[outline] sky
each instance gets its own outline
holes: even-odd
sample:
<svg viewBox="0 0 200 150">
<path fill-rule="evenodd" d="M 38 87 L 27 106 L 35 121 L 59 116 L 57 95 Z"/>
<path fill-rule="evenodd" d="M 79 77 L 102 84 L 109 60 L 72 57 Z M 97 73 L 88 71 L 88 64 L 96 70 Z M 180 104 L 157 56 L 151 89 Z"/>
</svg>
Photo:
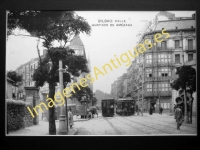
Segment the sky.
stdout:
<svg viewBox="0 0 200 150">
<path fill-rule="evenodd" d="M 138 41 L 138 37 L 136 35 L 142 31 L 144 23 L 144 19 L 149 21 L 155 18 L 159 11 L 74 11 L 79 15 L 86 19 L 90 25 L 92 30 L 90 35 L 82 34 L 81 32 L 80 37 L 85 47 L 87 59 L 89 55 L 93 75 L 93 68 L 96 67 L 102 71 L 102 66 L 109 62 L 110 65 L 110 59 L 119 58 L 120 55 L 128 51 L 133 49 Z M 38 57 L 37 50 L 37 40 L 36 38 L 21 36 L 9 36 L 7 41 L 6 48 L 6 70 L 14 70 L 21 65 L 29 61 L 33 58 Z M 119 77 L 124 73 L 126 73 L 128 68 L 123 62 L 122 66 L 118 68 L 114 68 L 111 72 L 108 68 L 108 74 L 98 76 L 98 80 L 95 81 L 93 87 L 93 91 L 100 90 L 107 93 L 111 93 L 111 84 Z M 191 17 L 194 11 L 167 11 L 173 13 L 174 13 L 176 17 Z M 106 20 L 112 20 L 112 22 L 115 26 L 93 26 L 91 25 L 95 24 L 111 24 L 109 23 L 99 23 L 98 20 Z M 124 19 L 126 24 L 132 24 L 132 26 L 117 26 L 116 24 L 124 23 L 124 22 L 115 22 L 115 20 L 124 21 Z M 24 34 L 29 34 L 24 31 L 15 30 L 15 35 Z M 39 47 L 41 56 L 43 53 L 42 42 L 40 42 Z"/>
</svg>

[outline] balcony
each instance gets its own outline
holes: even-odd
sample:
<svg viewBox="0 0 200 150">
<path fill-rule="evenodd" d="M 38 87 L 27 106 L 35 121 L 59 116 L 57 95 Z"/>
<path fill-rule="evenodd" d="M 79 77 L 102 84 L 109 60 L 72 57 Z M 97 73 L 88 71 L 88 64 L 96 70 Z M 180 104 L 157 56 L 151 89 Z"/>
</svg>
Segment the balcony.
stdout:
<svg viewBox="0 0 200 150">
<path fill-rule="evenodd" d="M 174 47 L 163 47 L 157 46 L 157 50 L 166 51 L 171 51 L 175 49 Z"/>
<path fill-rule="evenodd" d="M 196 52 L 196 48 L 194 46 L 188 47 L 189 46 L 185 46 L 185 51 L 186 53 L 191 52 L 195 53 Z"/>
<path fill-rule="evenodd" d="M 144 94 L 145 97 L 160 96 L 158 95 L 163 96 L 171 96 L 171 94 L 172 96 L 171 91 L 159 91 L 160 93 L 159 95 L 158 91 L 146 91 L 145 89 Z"/>
</svg>

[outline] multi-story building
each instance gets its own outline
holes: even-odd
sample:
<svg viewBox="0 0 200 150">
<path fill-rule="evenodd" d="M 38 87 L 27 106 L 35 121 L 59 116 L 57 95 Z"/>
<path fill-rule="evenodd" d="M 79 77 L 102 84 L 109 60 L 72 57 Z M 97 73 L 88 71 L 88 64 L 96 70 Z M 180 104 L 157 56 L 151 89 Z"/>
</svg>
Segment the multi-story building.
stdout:
<svg viewBox="0 0 200 150">
<path fill-rule="evenodd" d="M 23 75 L 23 80 L 20 84 L 19 82 L 18 91 L 18 98 L 23 98 L 25 94 L 24 87 L 27 86 L 35 86 L 35 81 L 32 80 L 34 71 L 38 66 L 39 64 L 39 58 L 33 58 L 28 62 L 22 65 L 16 69 L 16 72 Z M 82 55 L 86 58 L 85 48 L 84 47 L 83 43 L 80 38 L 78 34 L 77 36 L 74 37 L 70 43 L 69 48 L 74 50 L 75 51 L 75 55 Z M 46 84 L 44 86 L 40 88 L 40 92 L 43 93 L 47 94 L 49 92 L 48 89 L 48 83 L 44 83 Z M 87 73 L 81 73 L 81 75 L 77 78 L 73 78 L 75 79 L 73 80 L 78 82 L 80 78 L 82 78 L 86 77 Z M 46 55 L 47 51 L 48 50 L 43 50 L 43 55 L 40 57 L 42 58 Z M 88 66 L 91 72 L 91 70 L 90 61 L 88 58 Z M 90 89 L 93 91 L 93 85 L 89 84 Z M 56 88 L 58 91 L 59 87 L 59 86 L 57 86 Z M 41 97 L 43 96 L 40 93 Z M 71 84 L 70 82 L 69 85 Z"/>
<path fill-rule="evenodd" d="M 138 81 L 139 95 L 137 92 L 139 99 L 148 102 L 142 107 L 149 108 L 151 104 L 155 106 L 155 111 L 158 112 L 159 110 L 159 106 L 163 107 L 165 112 L 169 112 L 173 110 L 173 106 L 172 102 L 174 99 L 172 96 L 172 90 L 170 86 L 170 80 L 177 78 L 176 72 L 176 68 L 181 66 L 183 63 L 182 52 L 184 55 L 184 62 L 189 62 L 196 58 L 196 33 L 195 35 L 196 22 L 194 17 L 187 18 L 181 19 L 183 18 L 175 18 L 175 15 L 170 14 L 162 12 L 161 11 L 162 21 L 159 21 L 159 13 L 156 17 L 156 21 L 154 25 L 146 31 L 140 38 L 138 43 L 143 43 L 147 39 L 153 43 L 152 49 L 147 49 L 143 54 L 138 57 L 139 72 Z M 157 44 L 153 37 L 157 33 L 162 33 L 163 28 L 167 30 L 165 32 L 169 33 L 169 38 L 165 39 L 163 35 L 163 41 Z M 156 45 L 153 44 L 156 43 Z"/>
<path fill-rule="evenodd" d="M 24 87 L 27 86 L 34 86 L 35 82 L 32 80 L 34 71 L 38 66 L 38 60 L 40 59 L 36 58 L 33 58 L 35 59 L 32 59 L 28 62 L 20 66 L 16 69 L 16 72 L 22 75 L 23 77 L 23 78 L 22 82 L 18 83 L 19 84 L 18 87 L 18 98 L 21 99 L 25 96 L 22 95 L 26 94 L 24 92 Z"/>
<path fill-rule="evenodd" d="M 185 66 L 186 64 L 195 66 L 196 62 L 196 35 L 195 31 L 196 25 L 195 14 L 190 17 L 182 17 L 176 18 L 174 14 L 167 12 L 161 12 L 151 21 L 150 21 L 148 26 L 146 26 L 144 32 L 140 33 L 139 37 L 138 44 L 143 43 L 147 38 L 152 44 L 152 48 L 148 49 L 142 54 L 135 58 L 131 65 L 127 70 L 128 78 L 128 86 L 127 90 L 137 102 L 135 103 L 141 106 L 143 102 L 143 108 L 147 110 L 150 108 L 150 105 L 154 105 L 156 113 L 157 111 L 158 113 L 160 105 L 164 110 L 164 112 L 172 112 L 174 104 L 175 98 L 180 95 L 177 91 L 171 89 L 170 84 L 170 80 L 177 78 L 176 72 L 178 67 L 182 66 L 184 60 Z M 154 40 L 154 35 L 158 33 L 162 34 L 163 28 L 170 36 L 166 40 L 164 34 L 162 37 L 163 41 L 159 43 Z M 193 96 L 195 98 L 194 103 L 194 112 L 196 109 L 196 93 L 194 93 Z M 182 53 L 185 59 L 183 60 Z"/>
</svg>

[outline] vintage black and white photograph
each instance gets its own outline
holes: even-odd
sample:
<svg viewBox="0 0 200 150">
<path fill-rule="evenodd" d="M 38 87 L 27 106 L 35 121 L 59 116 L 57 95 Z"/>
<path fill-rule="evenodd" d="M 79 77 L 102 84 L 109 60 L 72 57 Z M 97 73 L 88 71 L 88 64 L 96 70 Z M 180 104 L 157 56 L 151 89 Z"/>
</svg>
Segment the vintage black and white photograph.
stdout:
<svg viewBox="0 0 200 150">
<path fill-rule="evenodd" d="M 180 11 L 86 11 L 14 10 L 7 10 L 6 17 L 6 100 L 5 107 L 6 121 L 5 136 L 167 136 L 186 135 L 197 136 L 197 69 L 196 14 L 196 10 Z"/>
</svg>

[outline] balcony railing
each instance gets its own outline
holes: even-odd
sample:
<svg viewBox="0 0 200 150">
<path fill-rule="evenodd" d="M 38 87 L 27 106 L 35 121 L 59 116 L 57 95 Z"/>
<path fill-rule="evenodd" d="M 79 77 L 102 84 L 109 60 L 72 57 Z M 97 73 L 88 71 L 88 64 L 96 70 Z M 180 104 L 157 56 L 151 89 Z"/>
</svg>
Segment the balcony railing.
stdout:
<svg viewBox="0 0 200 150">
<path fill-rule="evenodd" d="M 195 52 L 196 50 L 197 49 L 193 46 L 189 47 L 190 46 L 185 46 L 185 51 L 188 52 Z"/>
<path fill-rule="evenodd" d="M 172 47 L 163 47 L 157 46 L 157 50 L 174 50 L 176 48 Z"/>
<path fill-rule="evenodd" d="M 145 89 L 144 96 L 160 96 L 158 95 L 163 96 L 171 96 L 171 93 L 173 92 L 169 91 L 146 91 Z"/>
</svg>

